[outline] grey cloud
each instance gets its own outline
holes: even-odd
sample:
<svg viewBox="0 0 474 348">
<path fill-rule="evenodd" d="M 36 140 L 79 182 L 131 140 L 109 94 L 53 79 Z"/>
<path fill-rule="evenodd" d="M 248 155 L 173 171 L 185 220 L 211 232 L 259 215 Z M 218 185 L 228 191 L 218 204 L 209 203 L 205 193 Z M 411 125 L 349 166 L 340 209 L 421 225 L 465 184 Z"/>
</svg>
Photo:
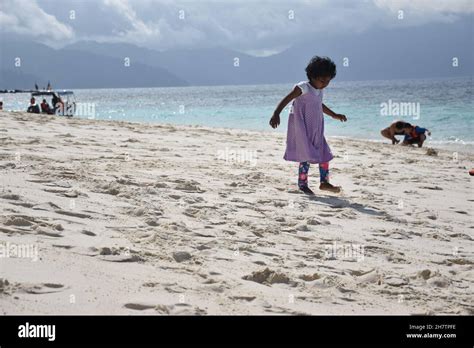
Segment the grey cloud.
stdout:
<svg viewBox="0 0 474 348">
<path fill-rule="evenodd" d="M 28 2 L 28 7 L 20 9 L 25 0 L 8 0 L 10 10 L 0 12 L 0 23 L 5 23 L 9 30 L 27 35 L 32 29 L 40 27 L 35 37 L 54 39 L 64 44 L 80 40 L 95 40 L 101 42 L 126 42 L 160 50 L 179 48 L 198 48 L 218 45 L 258 55 L 278 52 L 294 44 L 316 38 L 329 39 L 334 36 L 351 34 L 377 28 L 415 26 L 435 21 L 446 22 L 453 21 L 467 13 L 473 13 L 472 0 L 461 0 L 445 2 L 438 0 L 389 0 L 357 1 L 347 0 L 253 1 L 206 1 L 128 0 L 76 1 L 42 0 Z M 77 19 L 71 23 L 66 15 L 70 9 L 77 9 Z M 405 17 L 402 22 L 396 17 L 399 9 L 404 11 Z M 21 12 L 29 12 L 25 19 Z M 33 23 L 26 19 L 35 17 Z"/>
<path fill-rule="evenodd" d="M 4 34 L 13 33 L 38 38 L 42 38 L 53 42 L 59 40 L 71 40 L 74 36 L 74 32 L 71 27 L 59 21 L 55 16 L 45 12 L 36 1 L 20 0 L 2 0 L 2 5 L 0 9 L 0 32 Z"/>
</svg>

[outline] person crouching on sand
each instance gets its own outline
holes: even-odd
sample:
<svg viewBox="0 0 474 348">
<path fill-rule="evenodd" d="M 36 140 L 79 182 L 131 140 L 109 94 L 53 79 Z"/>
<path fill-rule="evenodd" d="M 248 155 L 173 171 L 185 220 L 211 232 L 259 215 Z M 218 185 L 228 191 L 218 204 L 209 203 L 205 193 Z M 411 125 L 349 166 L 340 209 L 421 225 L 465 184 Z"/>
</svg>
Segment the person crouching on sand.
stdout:
<svg viewBox="0 0 474 348">
<path fill-rule="evenodd" d="M 406 129 L 408 129 L 412 125 L 408 123 L 403 121 L 396 121 L 386 128 L 381 131 L 381 135 L 391 140 L 393 145 L 399 143 L 399 140 L 395 138 L 395 135 L 406 135 Z"/>
<path fill-rule="evenodd" d="M 399 143 L 399 140 L 395 138 L 395 135 L 404 135 L 405 137 L 402 145 L 407 145 L 418 144 L 419 147 L 422 147 L 423 142 L 426 140 L 425 131 L 428 135 L 432 135 L 427 129 L 416 126 L 414 126 L 409 123 L 402 121 L 396 121 L 386 128 L 381 131 L 381 135 L 391 140 L 393 145 Z"/>
<path fill-rule="evenodd" d="M 410 125 L 410 127 L 405 128 L 405 137 L 402 143 L 403 147 L 404 146 L 416 144 L 421 148 L 423 144 L 426 139 L 426 137 L 425 133 L 427 133 L 430 137 L 431 133 L 428 129 L 417 126 Z"/>
<path fill-rule="evenodd" d="M 286 151 L 283 159 L 290 161 L 299 162 L 298 188 L 306 194 L 315 194 L 308 186 L 308 174 L 310 163 L 319 164 L 320 180 L 320 189 L 337 193 L 342 189 L 329 183 L 329 162 L 333 157 L 324 135 L 324 113 L 342 122 L 347 121 L 346 115 L 337 114 L 323 104 L 323 90 L 336 75 L 336 66 L 332 60 L 326 57 L 314 56 L 306 68 L 307 80 L 296 84 L 291 92 L 281 100 L 269 122 L 272 128 L 276 128 L 280 123 L 280 112 L 293 100 L 289 115 Z"/>
</svg>

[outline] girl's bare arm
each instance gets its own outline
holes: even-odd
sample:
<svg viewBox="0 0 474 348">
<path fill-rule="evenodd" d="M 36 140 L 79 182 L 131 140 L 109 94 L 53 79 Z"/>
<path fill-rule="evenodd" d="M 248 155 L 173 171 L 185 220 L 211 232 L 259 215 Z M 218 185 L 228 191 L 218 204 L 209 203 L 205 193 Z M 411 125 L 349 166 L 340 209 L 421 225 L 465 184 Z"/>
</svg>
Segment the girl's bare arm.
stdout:
<svg viewBox="0 0 474 348">
<path fill-rule="evenodd" d="M 345 115 L 335 113 L 324 104 L 322 104 L 323 110 L 324 113 L 332 117 L 333 118 L 340 120 L 342 122 L 348 121 Z"/>
<path fill-rule="evenodd" d="M 277 128 L 280 123 L 280 116 L 279 116 L 282 110 L 294 99 L 302 94 L 302 92 L 300 88 L 296 86 L 288 95 L 283 98 L 277 106 L 269 123 L 272 128 Z"/>
</svg>

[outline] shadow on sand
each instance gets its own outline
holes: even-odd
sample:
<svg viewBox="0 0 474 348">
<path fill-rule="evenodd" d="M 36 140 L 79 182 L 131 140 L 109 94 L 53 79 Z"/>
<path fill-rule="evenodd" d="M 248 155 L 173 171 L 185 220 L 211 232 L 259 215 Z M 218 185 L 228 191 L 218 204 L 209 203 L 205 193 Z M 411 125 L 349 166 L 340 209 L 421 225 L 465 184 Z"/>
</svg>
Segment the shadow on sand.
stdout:
<svg viewBox="0 0 474 348">
<path fill-rule="evenodd" d="M 359 212 L 364 213 L 369 215 L 380 216 L 386 216 L 386 212 L 381 212 L 358 203 L 352 203 L 344 199 L 337 197 L 319 196 L 313 195 L 315 196 L 307 196 L 309 200 L 323 203 L 333 208 L 351 208 Z"/>
</svg>

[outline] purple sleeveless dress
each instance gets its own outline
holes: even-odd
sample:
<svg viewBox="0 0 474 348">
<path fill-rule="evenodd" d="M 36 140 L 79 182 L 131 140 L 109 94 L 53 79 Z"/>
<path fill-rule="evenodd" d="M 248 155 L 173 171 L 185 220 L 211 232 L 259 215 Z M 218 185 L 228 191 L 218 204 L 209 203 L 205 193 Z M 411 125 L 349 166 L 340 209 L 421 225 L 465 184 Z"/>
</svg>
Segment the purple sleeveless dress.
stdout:
<svg viewBox="0 0 474 348">
<path fill-rule="evenodd" d="M 294 99 L 293 103 L 291 107 L 288 121 L 287 144 L 284 159 L 288 161 L 300 162 L 319 163 L 328 162 L 334 158 L 324 136 L 324 117 L 322 107 L 322 101 L 323 95 L 322 90 L 315 89 L 309 82 L 301 82 L 296 85 L 302 90 L 302 95 Z"/>
</svg>

